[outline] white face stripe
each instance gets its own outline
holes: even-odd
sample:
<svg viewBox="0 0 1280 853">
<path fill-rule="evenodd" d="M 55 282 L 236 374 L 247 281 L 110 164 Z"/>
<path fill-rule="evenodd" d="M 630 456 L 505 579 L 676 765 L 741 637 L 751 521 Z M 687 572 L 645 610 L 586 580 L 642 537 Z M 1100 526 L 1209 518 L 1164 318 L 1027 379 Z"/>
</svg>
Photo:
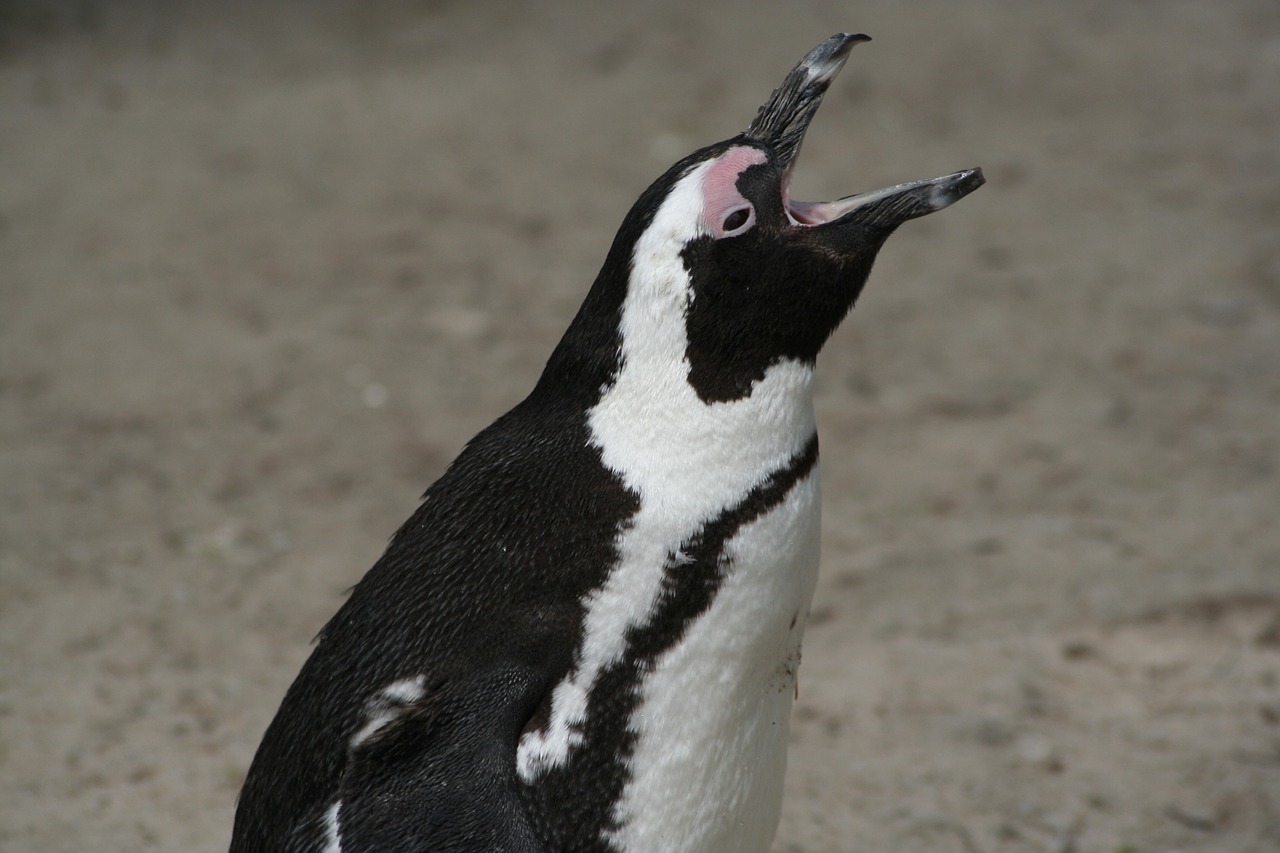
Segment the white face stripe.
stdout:
<svg viewBox="0 0 1280 853">
<path fill-rule="evenodd" d="M 815 430 L 811 398 L 812 369 L 796 362 L 782 362 L 770 368 L 745 399 L 705 404 L 688 383 L 686 311 L 691 298 L 690 280 L 679 252 L 691 240 L 706 233 L 703 217 L 705 176 L 717 161 L 694 166 L 672 189 L 633 251 L 631 278 L 621 317 L 622 370 L 587 417 L 593 440 L 606 463 L 640 499 L 640 508 L 618 540 L 619 562 L 603 587 L 587 599 L 583 644 L 574 671 L 553 690 L 549 724 L 546 730 L 523 735 L 516 760 L 521 777 L 531 782 L 545 769 L 563 764 L 580 738 L 577 729 L 585 719 L 589 693 L 601 671 L 624 654 L 627 629 L 646 622 L 660 591 L 667 556 L 716 514 L 740 500 L 769 473 L 781 468 L 806 445 Z"/>
</svg>

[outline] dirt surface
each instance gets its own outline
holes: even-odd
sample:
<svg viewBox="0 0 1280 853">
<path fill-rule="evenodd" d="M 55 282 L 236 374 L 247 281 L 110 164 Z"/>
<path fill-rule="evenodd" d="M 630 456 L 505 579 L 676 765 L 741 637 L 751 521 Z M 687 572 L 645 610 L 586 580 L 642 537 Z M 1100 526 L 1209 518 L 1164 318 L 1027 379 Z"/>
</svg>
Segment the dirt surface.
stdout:
<svg viewBox="0 0 1280 853">
<path fill-rule="evenodd" d="M 950 210 L 907 226 L 888 243 L 860 305 L 823 354 L 818 391 L 825 490 L 824 567 L 805 653 L 778 851 L 1227 851 L 1280 850 L 1280 6 L 1272 0 L 1223 3 L 596 3 L 324 2 L 4 4 L 0 11 L 0 843 L 3 851 L 222 851 L 228 841 L 235 796 L 257 742 L 316 632 L 463 442 L 524 395 L 594 276 L 619 219 L 643 187 L 681 154 L 739 131 L 798 56 L 833 31 L 868 31 L 816 121 L 798 171 L 797 196 L 826 198 L 981 164 L 990 184 Z"/>
</svg>

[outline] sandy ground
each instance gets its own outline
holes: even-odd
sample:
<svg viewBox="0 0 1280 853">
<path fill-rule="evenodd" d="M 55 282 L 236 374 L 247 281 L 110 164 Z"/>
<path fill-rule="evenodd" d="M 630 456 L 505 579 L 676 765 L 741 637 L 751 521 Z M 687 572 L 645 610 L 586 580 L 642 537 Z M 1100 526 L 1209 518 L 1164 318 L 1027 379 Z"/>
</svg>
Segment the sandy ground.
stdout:
<svg viewBox="0 0 1280 853">
<path fill-rule="evenodd" d="M 825 480 L 824 566 L 803 668 L 778 851 L 1229 851 L 1280 850 L 1280 6 L 1271 0 L 1214 3 L 982 2 L 524 4 L 326 0 L 307 4 L 4 4 L 0 14 L 0 843 L 3 851 L 219 851 L 227 844 L 235 795 L 258 739 L 320 626 L 464 440 L 524 395 L 590 282 L 619 220 L 638 192 L 680 154 L 737 132 L 797 57 L 832 31 L 869 31 L 817 120 L 798 174 L 798 196 L 828 197 L 981 164 L 990 184 L 946 213 L 908 225 L 889 242 L 860 305 L 823 354 L 818 391 Z"/>
</svg>

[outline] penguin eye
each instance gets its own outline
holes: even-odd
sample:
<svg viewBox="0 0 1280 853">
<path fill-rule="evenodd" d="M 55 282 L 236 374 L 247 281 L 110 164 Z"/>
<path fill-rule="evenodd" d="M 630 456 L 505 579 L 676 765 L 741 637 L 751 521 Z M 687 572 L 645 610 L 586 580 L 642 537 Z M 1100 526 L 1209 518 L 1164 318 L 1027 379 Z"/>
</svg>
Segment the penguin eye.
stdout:
<svg viewBox="0 0 1280 853">
<path fill-rule="evenodd" d="M 752 220 L 752 208 L 748 206 L 734 209 L 727 213 L 722 223 L 721 229 L 724 236 L 731 236 L 746 231 Z"/>
</svg>

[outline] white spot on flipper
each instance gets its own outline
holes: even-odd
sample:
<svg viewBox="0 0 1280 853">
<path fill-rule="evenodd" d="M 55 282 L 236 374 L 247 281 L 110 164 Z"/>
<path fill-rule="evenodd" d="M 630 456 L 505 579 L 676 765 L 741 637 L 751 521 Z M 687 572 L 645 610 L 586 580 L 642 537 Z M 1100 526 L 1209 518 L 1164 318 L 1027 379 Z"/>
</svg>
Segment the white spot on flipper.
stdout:
<svg viewBox="0 0 1280 853">
<path fill-rule="evenodd" d="M 349 746 L 353 750 L 383 727 L 403 715 L 409 706 L 421 699 L 426 693 L 425 687 L 426 675 L 419 675 L 413 678 L 396 681 L 386 686 L 365 703 L 365 723 L 350 740 Z"/>
</svg>

